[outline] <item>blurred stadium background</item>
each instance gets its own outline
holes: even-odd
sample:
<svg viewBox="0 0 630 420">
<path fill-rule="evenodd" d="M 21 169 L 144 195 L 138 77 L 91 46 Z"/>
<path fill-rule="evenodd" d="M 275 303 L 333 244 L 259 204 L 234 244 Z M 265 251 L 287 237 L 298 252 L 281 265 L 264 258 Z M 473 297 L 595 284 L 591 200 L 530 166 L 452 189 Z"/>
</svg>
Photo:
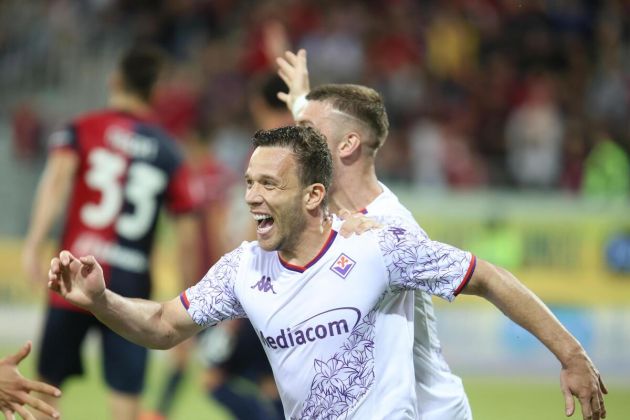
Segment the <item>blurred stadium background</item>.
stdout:
<svg viewBox="0 0 630 420">
<path fill-rule="evenodd" d="M 105 106 L 106 78 L 122 48 L 139 39 L 157 41 L 174 60 L 159 108 L 168 129 L 176 135 L 196 121 L 207 127 L 214 153 L 239 172 L 254 130 L 247 104 L 251 81 L 276 69 L 272 57 L 284 47 L 308 49 L 311 82 L 356 82 L 377 88 L 385 97 L 393 129 L 380 157 L 379 177 L 394 188 L 432 238 L 464 247 L 511 270 L 549 304 L 570 331 L 585 345 L 609 385 L 609 419 L 630 418 L 630 117 L 630 1 L 501 0 L 445 1 L 379 0 L 352 1 L 156 0 L 0 0 L 0 351 L 4 354 L 29 338 L 37 342 L 43 307 L 43 285 L 27 284 L 19 264 L 21 242 L 27 226 L 32 196 L 45 159 L 45 140 L 50 131 L 80 111 Z M 478 419 L 562 419 L 563 403 L 558 387 L 558 363 L 539 343 L 486 304 L 466 297 L 453 304 L 437 304 L 441 336 L 446 357 L 454 371 L 462 376 Z M 72 382 L 61 406 L 66 419 L 104 418 L 104 397 L 94 362 L 87 382 Z M 203 396 L 195 368 L 176 406 L 175 418 L 229 418 L 222 409 Z M 157 298 L 168 298 L 178 292 L 170 262 L 169 225 L 164 221 L 160 234 Z M 156 351 L 150 378 L 157 378 L 166 360 L 163 354 Z M 154 405 L 156 383 L 150 379 L 146 402 Z M 239 213 L 235 210 L 231 223 L 239 225 Z M 92 345 L 87 358 L 94 359 Z"/>
</svg>

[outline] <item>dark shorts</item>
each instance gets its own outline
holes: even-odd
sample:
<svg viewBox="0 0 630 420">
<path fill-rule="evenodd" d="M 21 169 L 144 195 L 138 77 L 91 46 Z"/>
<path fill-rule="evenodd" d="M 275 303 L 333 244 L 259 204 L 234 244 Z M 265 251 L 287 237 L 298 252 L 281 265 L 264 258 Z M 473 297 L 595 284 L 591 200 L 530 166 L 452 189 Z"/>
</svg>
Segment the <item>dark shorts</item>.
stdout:
<svg viewBox="0 0 630 420">
<path fill-rule="evenodd" d="M 38 361 L 38 374 L 49 383 L 59 386 L 69 377 L 75 375 L 82 375 L 84 371 L 81 355 L 82 345 L 88 331 L 95 330 L 99 332 L 101 337 L 101 349 L 103 356 L 103 370 L 106 382 L 110 388 L 122 393 L 137 395 L 143 390 L 147 356 L 147 349 L 132 343 L 113 332 L 90 314 L 70 310 L 55 308 L 48 308 Z"/>
</svg>

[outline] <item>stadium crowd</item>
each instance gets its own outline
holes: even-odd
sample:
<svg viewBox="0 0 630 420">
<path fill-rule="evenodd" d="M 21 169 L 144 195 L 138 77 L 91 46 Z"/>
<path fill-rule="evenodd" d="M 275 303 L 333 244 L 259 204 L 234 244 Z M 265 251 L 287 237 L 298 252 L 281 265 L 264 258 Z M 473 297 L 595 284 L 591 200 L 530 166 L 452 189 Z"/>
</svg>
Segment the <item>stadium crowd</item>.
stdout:
<svg viewBox="0 0 630 420">
<path fill-rule="evenodd" d="M 628 153 L 630 142 L 630 6 L 624 1 L 519 1 L 515 0 L 443 1 L 379 0 L 337 2 L 333 1 L 157 0 L 133 1 L 117 0 L 78 2 L 59 0 L 25 4 L 4 1 L 0 29 L 0 72 L 10 75 L 18 54 L 23 62 L 50 66 L 51 50 L 63 57 L 63 48 L 75 44 L 86 50 L 86 60 L 102 46 L 137 39 L 156 41 L 176 59 L 175 82 L 165 96 L 163 114 L 171 131 L 179 136 L 191 126 L 202 126 L 217 142 L 220 156 L 240 170 L 239 144 L 246 148 L 252 127 L 246 101 L 252 79 L 275 70 L 274 57 L 284 49 L 305 47 L 309 53 L 312 82 L 353 82 L 375 87 L 385 98 L 392 126 L 389 139 L 382 152 L 379 168 L 382 179 L 435 188 L 469 189 L 490 187 L 572 191 L 628 197 L 630 181 Z M 27 139 L 17 140 L 18 147 L 29 147 L 29 113 L 21 109 L 13 117 Z M 40 30 L 37 35 L 24 23 L 33 21 Z"/>
</svg>

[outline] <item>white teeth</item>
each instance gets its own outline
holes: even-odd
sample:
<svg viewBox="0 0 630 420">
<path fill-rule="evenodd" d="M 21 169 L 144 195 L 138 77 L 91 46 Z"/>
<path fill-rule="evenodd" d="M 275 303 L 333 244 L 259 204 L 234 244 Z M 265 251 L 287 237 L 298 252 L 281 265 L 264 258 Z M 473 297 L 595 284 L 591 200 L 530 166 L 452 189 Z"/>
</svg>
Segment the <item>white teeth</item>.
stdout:
<svg viewBox="0 0 630 420">
<path fill-rule="evenodd" d="M 253 214 L 254 219 L 257 221 L 261 221 L 267 219 L 272 217 L 270 215 L 260 214 Z"/>
</svg>

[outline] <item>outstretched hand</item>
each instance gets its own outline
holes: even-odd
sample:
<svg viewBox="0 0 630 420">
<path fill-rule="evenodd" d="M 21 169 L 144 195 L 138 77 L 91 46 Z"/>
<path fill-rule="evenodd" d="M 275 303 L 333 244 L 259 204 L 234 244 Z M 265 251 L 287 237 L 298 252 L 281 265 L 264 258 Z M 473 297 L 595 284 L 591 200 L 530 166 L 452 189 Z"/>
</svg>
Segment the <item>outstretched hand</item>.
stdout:
<svg viewBox="0 0 630 420">
<path fill-rule="evenodd" d="M 294 118 L 296 118 L 295 111 L 296 102 L 298 98 L 309 93 L 310 87 L 308 71 L 306 50 L 300 49 L 296 54 L 290 51 L 286 51 L 283 57 L 277 57 L 276 62 L 278 66 L 278 75 L 286 84 L 289 90 L 288 93 L 282 92 L 278 92 L 277 97 L 287 105 L 288 109 L 294 113 Z"/>
<path fill-rule="evenodd" d="M 103 295 L 105 290 L 105 283 L 102 268 L 93 256 L 86 256 L 77 258 L 68 251 L 65 250 L 60 253 L 58 257 L 52 259 L 48 277 L 48 288 L 59 294 L 71 303 L 84 308 L 88 308 L 95 303 L 95 301 Z"/>
<path fill-rule="evenodd" d="M 355 234 L 360 234 L 372 229 L 380 228 L 381 226 L 376 220 L 366 216 L 362 212 L 353 213 L 343 208 L 337 215 L 344 221 L 340 228 L 340 234 L 344 237 L 349 237 Z"/>
<path fill-rule="evenodd" d="M 575 410 L 574 395 L 581 405 L 583 420 L 597 420 L 606 418 L 606 411 L 604 403 L 603 395 L 608 393 L 599 373 L 587 355 L 573 359 L 567 366 L 562 367 L 560 378 L 561 388 L 565 398 L 565 415 L 572 416 Z"/>
<path fill-rule="evenodd" d="M 33 391 L 56 397 L 61 396 L 61 391 L 53 386 L 41 382 L 30 380 L 22 376 L 18 370 L 17 366 L 31 352 L 31 343 L 29 340 L 16 354 L 0 359 L 0 410 L 4 415 L 5 419 L 12 420 L 15 418 L 14 413 L 18 413 L 23 419 L 30 420 L 34 420 L 35 418 L 32 413 L 24 407 L 29 406 L 53 418 L 59 418 L 59 414 L 53 407 L 36 397 L 29 394 Z"/>
</svg>

